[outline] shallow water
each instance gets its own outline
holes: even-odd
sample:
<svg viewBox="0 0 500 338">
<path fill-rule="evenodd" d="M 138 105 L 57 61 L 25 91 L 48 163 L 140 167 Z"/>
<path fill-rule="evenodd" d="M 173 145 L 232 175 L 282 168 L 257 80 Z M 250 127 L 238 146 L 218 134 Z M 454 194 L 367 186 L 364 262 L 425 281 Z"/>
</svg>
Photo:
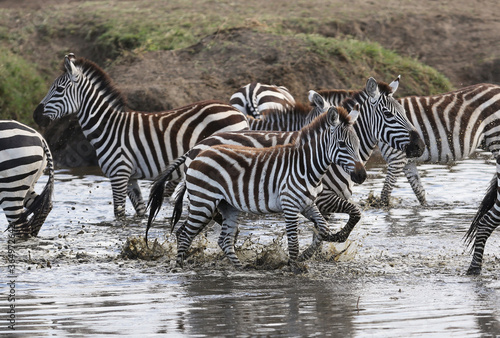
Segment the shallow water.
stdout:
<svg viewBox="0 0 500 338">
<path fill-rule="evenodd" d="M 15 276 L 9 276 L 5 263 L 2 267 L 3 295 L 0 302 L 1 316 L 0 331 L 22 336 L 83 336 L 119 334 L 125 336 L 151 335 L 157 333 L 175 336 L 350 336 L 354 337 L 449 336 L 494 336 L 500 334 L 500 283 L 496 268 L 500 260 L 499 232 L 494 232 L 487 245 L 482 274 L 478 277 L 464 276 L 471 258 L 463 243 L 463 238 L 495 169 L 492 159 L 481 156 L 452 166 L 420 165 L 419 169 L 427 192 L 429 207 L 420 207 L 405 178 L 401 177 L 393 195 L 394 206 L 388 210 L 365 207 L 362 219 L 345 245 L 324 244 L 322 254 L 307 262 L 308 272 L 295 274 L 282 264 L 286 261 L 286 242 L 282 220 L 279 216 L 260 218 L 242 216 L 242 224 L 238 242 L 240 256 L 245 263 L 262 262 L 254 269 L 237 271 L 224 259 L 216 243 L 218 229 L 211 227 L 192 245 L 198 249 L 182 270 L 174 269 L 175 242 L 171 236 L 167 220 L 172 210 L 167 202 L 150 232 L 150 239 L 157 238 L 167 251 L 165 256 L 155 261 L 125 258 L 122 254 L 126 239 L 144 235 L 145 221 L 129 217 L 125 223 L 115 223 L 112 212 L 110 183 L 95 167 L 76 170 L 57 170 L 53 209 L 38 237 L 15 245 Z M 369 168 L 369 179 L 363 185 L 355 187 L 353 200 L 362 203 L 373 193 L 379 195 L 383 182 L 384 165 L 373 162 Z M 299 228 L 302 248 L 311 240 L 311 225 L 304 221 Z M 0 237 L 0 248 L 3 260 L 7 263 L 7 232 Z M 10 304 L 15 304 L 15 331 L 8 329 Z M 345 222 L 347 216 L 340 215 L 331 221 L 333 230 Z M 144 195 L 148 193 L 149 182 L 141 182 Z M 44 186 L 46 177 L 41 178 L 37 192 Z M 7 297 L 13 291 L 14 302 L 8 302 Z M 128 202 L 128 214 L 133 215 Z"/>
</svg>

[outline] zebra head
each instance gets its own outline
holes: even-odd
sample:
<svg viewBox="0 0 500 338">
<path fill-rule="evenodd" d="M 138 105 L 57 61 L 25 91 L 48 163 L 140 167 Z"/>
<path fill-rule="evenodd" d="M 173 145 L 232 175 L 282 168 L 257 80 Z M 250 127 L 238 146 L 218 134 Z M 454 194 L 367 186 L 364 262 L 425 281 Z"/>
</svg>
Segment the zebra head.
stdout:
<svg viewBox="0 0 500 338">
<path fill-rule="evenodd" d="M 342 167 L 351 177 L 353 182 L 360 184 L 365 181 L 367 174 L 359 153 L 360 144 L 359 139 L 353 125 L 359 117 L 359 105 L 356 104 L 353 110 L 348 114 L 346 110 L 342 107 L 330 107 L 327 113 L 330 125 L 330 129 L 331 141 L 327 150 L 331 163 L 335 163 Z"/>
<path fill-rule="evenodd" d="M 47 94 L 35 110 L 33 116 L 35 122 L 41 126 L 47 126 L 51 121 L 62 117 L 66 115 L 78 112 L 80 108 L 80 100 L 77 89 L 83 75 L 81 70 L 75 66 L 75 55 L 71 53 L 65 56 L 64 63 L 65 72 L 54 81 Z"/>
<path fill-rule="evenodd" d="M 380 141 L 384 142 L 394 148 L 406 152 L 407 157 L 417 157 L 421 156 L 425 148 L 425 146 L 417 131 L 407 118 L 403 107 L 393 96 L 399 85 L 400 75 L 399 77 L 388 85 L 382 82 L 378 83 L 372 77 L 368 79 L 364 92 L 368 95 L 368 98 L 362 102 L 361 119 L 355 126 L 358 132 L 358 136 L 365 138 L 365 143 L 372 147 Z"/>
</svg>

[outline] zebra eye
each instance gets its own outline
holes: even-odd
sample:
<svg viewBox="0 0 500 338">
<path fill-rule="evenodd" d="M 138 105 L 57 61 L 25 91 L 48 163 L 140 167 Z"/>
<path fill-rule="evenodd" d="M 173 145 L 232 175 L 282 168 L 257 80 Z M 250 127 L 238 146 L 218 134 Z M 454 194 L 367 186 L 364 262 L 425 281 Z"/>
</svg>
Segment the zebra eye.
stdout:
<svg viewBox="0 0 500 338">
<path fill-rule="evenodd" d="M 55 91 L 61 93 L 59 92 L 63 92 L 65 88 L 65 87 L 60 85 L 58 86 L 57 86 Z"/>
<path fill-rule="evenodd" d="M 340 141 L 339 144 L 340 147 L 345 148 L 346 147 L 346 143 L 344 141 Z"/>
<path fill-rule="evenodd" d="M 394 115 L 391 111 L 387 110 L 384 110 L 383 112 L 385 116 L 389 118 L 389 117 L 393 117 Z"/>
</svg>

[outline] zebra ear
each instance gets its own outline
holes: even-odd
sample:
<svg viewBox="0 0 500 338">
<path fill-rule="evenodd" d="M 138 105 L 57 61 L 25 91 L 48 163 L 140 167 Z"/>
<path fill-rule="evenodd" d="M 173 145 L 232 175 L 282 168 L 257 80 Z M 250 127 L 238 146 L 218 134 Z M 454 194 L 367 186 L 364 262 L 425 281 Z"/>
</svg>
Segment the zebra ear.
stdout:
<svg viewBox="0 0 500 338">
<path fill-rule="evenodd" d="M 73 81 L 77 81 L 78 79 L 79 74 L 77 69 L 74 64 L 75 57 L 74 54 L 70 53 L 70 54 L 65 56 L 65 59 L 64 64 L 67 72 L 70 74 L 71 78 Z"/>
<path fill-rule="evenodd" d="M 337 111 L 336 107 L 332 106 L 328 108 L 327 115 L 328 123 L 333 126 L 337 125 L 340 123 L 338 111 Z"/>
<path fill-rule="evenodd" d="M 316 107 L 323 108 L 325 107 L 326 103 L 326 102 L 322 96 L 316 92 L 312 90 L 310 90 L 309 93 L 308 98 L 312 105 Z"/>
<path fill-rule="evenodd" d="M 358 118 L 360 114 L 360 107 L 358 103 L 357 102 L 354 108 L 353 108 L 349 114 L 350 119 L 350 123 L 353 124 L 355 123 Z"/>
<path fill-rule="evenodd" d="M 366 91 L 368 94 L 372 99 L 372 101 L 378 99 L 378 98 L 380 95 L 379 88 L 378 90 L 378 85 L 376 81 L 373 77 L 371 77 L 367 80 L 366 87 Z"/>
<path fill-rule="evenodd" d="M 392 92 L 390 95 L 393 95 L 396 91 L 398 88 L 401 75 L 398 75 L 398 76 L 394 81 L 389 84 L 390 88 L 391 86 Z"/>
</svg>

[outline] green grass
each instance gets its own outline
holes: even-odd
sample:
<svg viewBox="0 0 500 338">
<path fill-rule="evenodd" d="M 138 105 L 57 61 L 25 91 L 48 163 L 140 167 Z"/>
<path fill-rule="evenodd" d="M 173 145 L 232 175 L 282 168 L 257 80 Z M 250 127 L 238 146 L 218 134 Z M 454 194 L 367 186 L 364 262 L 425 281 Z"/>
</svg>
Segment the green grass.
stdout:
<svg viewBox="0 0 500 338">
<path fill-rule="evenodd" d="M 45 94 L 47 90 L 45 83 L 32 64 L 28 63 L 22 58 L 6 50 L 0 50 L 0 119 L 14 119 L 31 126 L 35 126 L 32 119 L 33 107 L 36 107 Z"/>
<path fill-rule="evenodd" d="M 306 35 L 302 34 L 301 37 L 309 44 L 311 51 L 318 54 L 331 63 L 337 74 L 350 88 L 356 86 L 359 78 L 365 79 L 370 76 L 380 76 L 385 79 L 389 79 L 398 75 L 404 74 L 403 80 L 408 92 L 413 95 L 430 95 L 450 91 L 452 86 L 449 80 L 443 75 L 433 68 L 425 65 L 414 59 L 401 56 L 394 52 L 384 48 L 379 43 L 361 41 L 350 38 L 340 39 L 327 38 L 312 34 Z"/>
</svg>

